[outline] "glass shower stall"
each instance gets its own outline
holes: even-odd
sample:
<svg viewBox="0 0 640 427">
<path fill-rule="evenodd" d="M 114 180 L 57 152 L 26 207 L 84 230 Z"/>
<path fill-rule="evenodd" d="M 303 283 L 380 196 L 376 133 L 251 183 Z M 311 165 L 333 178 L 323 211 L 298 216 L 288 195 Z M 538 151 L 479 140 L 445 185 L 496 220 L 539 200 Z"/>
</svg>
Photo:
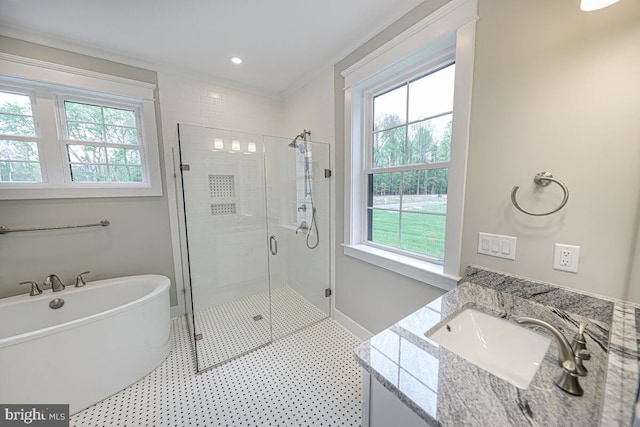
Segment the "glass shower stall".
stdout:
<svg viewBox="0 0 640 427">
<path fill-rule="evenodd" d="M 296 140 L 179 124 L 178 128 L 181 178 L 183 272 L 185 280 L 187 309 L 194 341 L 198 372 L 218 365 L 328 317 L 330 313 L 330 264 L 330 180 L 325 177 L 330 175 L 330 148 L 328 144 L 308 141 L 304 132 Z"/>
</svg>

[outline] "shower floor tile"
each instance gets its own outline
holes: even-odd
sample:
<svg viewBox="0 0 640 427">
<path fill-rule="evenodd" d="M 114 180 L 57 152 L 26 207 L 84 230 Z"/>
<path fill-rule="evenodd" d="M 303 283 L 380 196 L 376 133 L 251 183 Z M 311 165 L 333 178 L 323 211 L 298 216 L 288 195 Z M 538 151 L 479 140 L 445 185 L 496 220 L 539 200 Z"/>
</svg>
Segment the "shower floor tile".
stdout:
<svg viewBox="0 0 640 427">
<path fill-rule="evenodd" d="M 327 313 L 322 311 L 303 297 L 291 287 L 282 287 L 271 291 L 272 311 L 269 307 L 269 292 L 265 292 L 195 312 L 196 332 L 202 334 L 202 340 L 197 343 L 198 361 L 201 370 L 225 361 L 269 342 L 272 330 L 274 340 L 282 337 L 328 317 Z M 254 320 L 255 315 L 261 315 L 261 320 Z M 271 329 L 269 320 L 270 315 L 273 321 Z"/>
<path fill-rule="evenodd" d="M 109 398 L 73 416 L 70 425 L 91 427 L 116 426 L 307 426 L 313 425 L 354 426 L 361 425 L 361 371 L 353 356 L 353 350 L 360 342 L 331 319 L 326 319 L 216 368 L 197 374 L 186 319 L 182 317 L 172 321 L 172 350 L 167 359 L 154 371 L 133 385 Z"/>
</svg>

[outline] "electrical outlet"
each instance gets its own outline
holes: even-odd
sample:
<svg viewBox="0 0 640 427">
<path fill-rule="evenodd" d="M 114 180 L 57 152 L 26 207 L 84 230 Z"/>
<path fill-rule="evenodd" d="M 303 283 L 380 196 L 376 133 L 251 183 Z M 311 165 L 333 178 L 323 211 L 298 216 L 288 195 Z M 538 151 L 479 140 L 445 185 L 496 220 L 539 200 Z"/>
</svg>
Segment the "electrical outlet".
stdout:
<svg viewBox="0 0 640 427">
<path fill-rule="evenodd" d="M 555 244 L 554 261 L 553 268 L 557 270 L 577 273 L 579 264 L 579 254 L 580 248 L 579 246 L 560 244 Z"/>
</svg>

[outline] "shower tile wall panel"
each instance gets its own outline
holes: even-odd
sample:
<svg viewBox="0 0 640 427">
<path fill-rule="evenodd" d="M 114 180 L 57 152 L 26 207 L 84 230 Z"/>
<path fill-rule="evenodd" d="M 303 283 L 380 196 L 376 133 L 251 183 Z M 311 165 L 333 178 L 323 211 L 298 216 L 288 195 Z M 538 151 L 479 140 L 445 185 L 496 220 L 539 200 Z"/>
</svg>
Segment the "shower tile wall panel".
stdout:
<svg viewBox="0 0 640 427">
<path fill-rule="evenodd" d="M 267 256 L 266 252 L 265 209 L 263 178 L 263 166 L 260 153 L 249 155 L 211 150 L 214 136 L 221 136 L 229 143 L 228 135 L 213 133 L 206 130 L 199 134 L 199 129 L 190 127 L 181 129 L 183 163 L 189 163 L 190 170 L 183 173 L 186 192 L 185 203 L 188 230 L 191 278 L 194 289 L 194 308 L 198 310 L 266 290 Z M 211 197 L 210 175 L 225 175 L 233 177 L 234 190 L 213 195 L 228 196 L 232 193 L 234 197 Z M 236 206 L 236 214 L 212 215 L 212 203 L 229 203 L 231 199 Z"/>
<path fill-rule="evenodd" d="M 181 76 L 160 72 L 158 75 L 162 113 L 163 132 L 166 145 L 171 146 L 177 141 L 176 124 L 180 123 L 224 129 L 229 129 L 260 134 L 275 135 L 282 135 L 281 124 L 283 120 L 282 101 L 275 99 L 251 94 L 226 87 Z"/>
<path fill-rule="evenodd" d="M 329 150 L 314 143 L 313 152 L 310 161 L 310 169 L 312 180 L 313 201 L 317 210 L 316 219 L 321 239 L 320 243 L 316 249 L 309 249 L 306 245 L 306 235 L 289 235 L 288 242 L 291 255 L 288 266 L 289 285 L 306 299 L 325 312 L 329 313 L 329 299 L 324 297 L 324 289 L 329 286 L 329 278 L 327 273 L 330 269 L 328 240 L 329 236 L 330 216 L 329 192 L 331 183 L 331 179 L 324 178 L 324 168 L 329 167 Z M 296 164 L 296 174 L 303 174 L 297 176 L 296 185 L 304 191 L 304 174 L 304 161 L 302 156 L 298 155 L 298 160 Z M 307 207 L 306 215 L 298 220 L 305 220 L 311 227 L 311 199 L 307 197 L 299 200 L 297 204 L 306 203 Z M 310 243 L 315 243 L 315 230 L 310 237 Z"/>
</svg>

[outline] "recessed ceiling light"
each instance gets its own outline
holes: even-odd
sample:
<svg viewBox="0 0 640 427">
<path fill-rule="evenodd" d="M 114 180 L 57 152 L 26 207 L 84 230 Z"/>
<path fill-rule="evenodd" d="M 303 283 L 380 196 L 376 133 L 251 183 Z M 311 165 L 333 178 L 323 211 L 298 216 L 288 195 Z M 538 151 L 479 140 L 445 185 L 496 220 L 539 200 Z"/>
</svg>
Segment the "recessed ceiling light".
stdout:
<svg viewBox="0 0 640 427">
<path fill-rule="evenodd" d="M 240 65 L 238 64 L 241 64 L 243 62 L 241 58 L 237 57 L 231 57 L 231 59 L 230 59 L 232 63 Z"/>
</svg>

